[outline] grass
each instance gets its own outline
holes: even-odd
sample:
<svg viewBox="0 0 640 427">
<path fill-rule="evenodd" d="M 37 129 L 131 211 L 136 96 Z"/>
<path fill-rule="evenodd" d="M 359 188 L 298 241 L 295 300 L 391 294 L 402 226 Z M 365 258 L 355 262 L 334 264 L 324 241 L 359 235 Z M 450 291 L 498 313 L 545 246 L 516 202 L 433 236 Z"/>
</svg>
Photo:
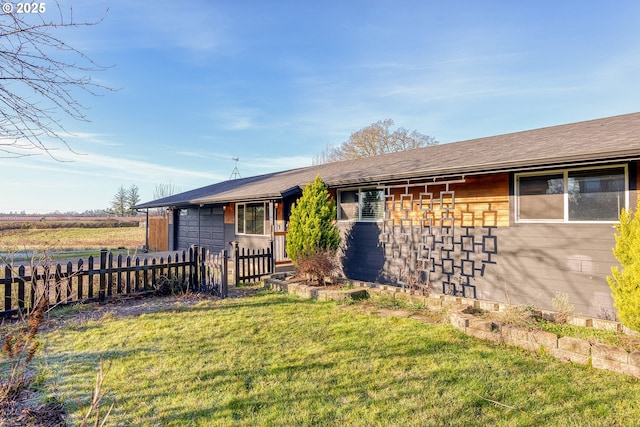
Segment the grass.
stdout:
<svg viewBox="0 0 640 427">
<path fill-rule="evenodd" d="M 640 350 L 640 336 L 608 330 L 598 330 L 593 328 L 577 326 L 564 323 L 558 323 L 541 318 L 537 313 L 536 307 L 519 305 L 505 311 L 489 313 L 480 309 L 476 314 L 481 317 L 489 317 L 504 323 L 534 330 L 540 330 L 553 333 L 560 338 L 566 336 L 580 339 L 588 341 L 593 344 L 598 343 L 621 347 L 628 351 Z"/>
<path fill-rule="evenodd" d="M 315 425 L 401 425 L 583 426 L 628 425 L 629 421 L 640 417 L 640 390 L 638 379 L 557 361 L 549 357 L 495 345 L 468 337 L 445 324 L 429 325 L 410 319 L 377 317 L 341 309 L 336 303 L 311 301 L 277 293 L 265 293 L 251 297 L 203 302 L 171 311 L 123 318 L 111 316 L 43 334 L 44 352 L 38 360 L 46 381 L 78 417 L 77 397 L 87 395 L 101 355 L 110 367 L 104 386 L 108 399 L 117 399 L 108 424 L 142 426 Z"/>
<path fill-rule="evenodd" d="M 629 351 L 640 350 L 640 337 L 633 335 L 629 335 L 612 331 L 599 330 L 566 324 L 560 324 L 544 320 L 538 320 L 535 325 L 535 328 L 556 334 L 559 337 L 568 336 L 581 339 L 586 340 L 592 343 L 599 343 L 621 347 Z"/>
<path fill-rule="evenodd" d="M 106 249 L 129 248 L 136 248 L 145 243 L 145 227 L 116 227 L 114 228 L 64 228 L 5 230 L 0 230 L 0 252 L 11 253 L 25 251 L 43 251 L 54 250 L 58 251 L 108 248 Z"/>
</svg>

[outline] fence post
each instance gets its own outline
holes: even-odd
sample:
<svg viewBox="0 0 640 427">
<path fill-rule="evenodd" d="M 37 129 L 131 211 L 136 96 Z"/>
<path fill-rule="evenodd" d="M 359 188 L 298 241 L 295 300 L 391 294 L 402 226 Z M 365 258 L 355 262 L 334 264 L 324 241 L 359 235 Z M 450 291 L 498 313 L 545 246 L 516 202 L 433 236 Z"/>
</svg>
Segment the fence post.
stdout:
<svg viewBox="0 0 640 427">
<path fill-rule="evenodd" d="M 105 300 L 106 290 L 106 271 L 107 249 L 100 249 L 100 266 L 99 275 L 100 273 L 99 282 L 99 289 L 98 298 L 101 302 Z"/>
<path fill-rule="evenodd" d="M 200 281 L 198 284 L 198 290 L 202 290 L 206 288 L 207 284 L 207 273 L 206 269 L 207 253 L 207 249 L 203 246 L 200 250 L 199 265 Z"/>
<path fill-rule="evenodd" d="M 200 264 L 199 259 L 199 249 L 198 245 L 192 245 L 190 249 L 190 253 L 192 265 L 191 272 L 191 282 L 194 287 L 198 284 L 199 276 L 200 278 L 199 271 Z"/>
<path fill-rule="evenodd" d="M 273 274 L 275 273 L 275 265 L 274 246 L 274 240 L 271 240 L 270 243 L 270 249 L 269 260 L 270 264 L 269 265 L 270 269 L 270 273 Z"/>
<path fill-rule="evenodd" d="M 233 241 L 235 266 L 234 273 L 234 280 L 237 285 L 238 282 L 238 278 L 240 274 L 239 249 L 239 242 L 237 241 Z"/>
<path fill-rule="evenodd" d="M 11 299 L 12 281 L 13 283 L 12 276 L 12 271 L 9 266 L 5 266 L 4 285 L 5 285 L 4 296 L 4 311 L 11 311 Z"/>
<path fill-rule="evenodd" d="M 221 297 L 225 299 L 228 295 L 228 254 L 227 250 L 222 250 L 223 260 L 222 270 Z"/>
<path fill-rule="evenodd" d="M 107 267 L 108 271 L 107 278 L 107 296 L 112 296 L 113 294 L 113 287 L 114 283 L 113 278 L 113 253 L 109 251 L 107 258 Z M 120 292 L 116 292 L 117 296 Z"/>
<path fill-rule="evenodd" d="M 27 302 L 26 297 L 26 287 L 24 279 L 26 275 L 26 271 L 24 265 L 21 265 L 18 269 L 18 275 L 17 279 L 18 287 L 18 310 L 23 311 L 25 307 Z"/>
</svg>

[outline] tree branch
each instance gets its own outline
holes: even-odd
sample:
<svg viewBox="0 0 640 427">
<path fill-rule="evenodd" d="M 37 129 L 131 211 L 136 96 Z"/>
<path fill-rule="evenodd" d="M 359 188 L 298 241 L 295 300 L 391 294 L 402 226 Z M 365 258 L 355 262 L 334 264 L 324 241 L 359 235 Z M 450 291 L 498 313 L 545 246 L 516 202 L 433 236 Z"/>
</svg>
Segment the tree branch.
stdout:
<svg viewBox="0 0 640 427">
<path fill-rule="evenodd" d="M 102 91 L 112 89 L 92 81 L 90 74 L 110 68 L 98 65 L 85 54 L 64 42 L 56 33 L 62 29 L 97 25 L 104 20 L 107 12 L 95 22 L 74 22 L 72 8 L 66 14 L 56 1 L 58 21 L 46 21 L 43 14 L 6 14 L 7 21 L 0 22 L 0 153 L 0 157 L 19 157 L 46 154 L 59 161 L 53 154 L 57 143 L 74 153 L 64 137 L 69 134 L 62 124 L 62 117 L 67 116 L 80 121 L 88 121 L 85 111 L 86 107 L 77 100 L 75 94 L 78 89 L 97 97 Z M 39 18 L 37 23 L 27 21 Z"/>
</svg>

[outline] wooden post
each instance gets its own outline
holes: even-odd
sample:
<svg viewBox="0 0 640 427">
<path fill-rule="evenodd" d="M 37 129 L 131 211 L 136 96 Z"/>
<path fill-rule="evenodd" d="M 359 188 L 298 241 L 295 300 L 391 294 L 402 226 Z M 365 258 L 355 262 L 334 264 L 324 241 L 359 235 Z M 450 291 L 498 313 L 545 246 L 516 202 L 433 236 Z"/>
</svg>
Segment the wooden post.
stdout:
<svg viewBox="0 0 640 427">
<path fill-rule="evenodd" d="M 152 287 L 156 286 L 157 282 L 157 270 L 156 266 L 157 264 L 155 256 L 151 261 L 151 283 Z"/>
<path fill-rule="evenodd" d="M 92 300 L 94 297 L 94 258 L 93 256 L 89 256 L 88 261 L 88 293 L 87 297 Z"/>
<path fill-rule="evenodd" d="M 66 266 L 66 279 L 65 281 L 67 285 L 66 286 L 65 294 L 64 299 L 65 297 L 65 302 L 69 302 L 73 300 L 72 292 L 74 276 L 73 271 L 73 266 L 72 262 L 68 262 Z"/>
<path fill-rule="evenodd" d="M 107 271 L 108 269 L 107 278 L 107 296 L 112 296 L 114 291 L 113 287 L 114 283 L 113 278 L 113 253 L 109 252 L 107 259 Z"/>
<path fill-rule="evenodd" d="M 126 261 L 126 265 L 125 286 L 125 291 L 128 295 L 136 290 L 132 289 L 131 282 L 132 282 L 131 277 L 131 256 L 127 256 Z"/>
<path fill-rule="evenodd" d="M 221 297 L 225 299 L 228 295 L 228 253 L 226 249 L 222 251 L 223 258 L 222 263 L 223 261 L 221 276 Z"/>
<path fill-rule="evenodd" d="M 136 256 L 135 260 L 134 277 L 134 292 L 139 292 L 141 291 L 140 282 L 140 258 Z"/>
<path fill-rule="evenodd" d="M 54 303 L 57 304 L 61 303 L 63 298 L 62 293 L 63 279 L 61 263 L 56 265 L 54 280 L 54 293 L 55 297 L 54 299 Z"/>
<path fill-rule="evenodd" d="M 30 292 L 30 297 L 29 310 L 35 309 L 36 305 L 37 297 L 37 266 L 33 266 L 31 269 L 29 286 Z M 23 275 L 23 278 L 25 273 L 24 266 L 21 266 L 19 272 L 21 271 Z"/>
<path fill-rule="evenodd" d="M 199 266 L 200 272 L 200 280 L 197 285 L 197 289 L 201 290 L 206 288 L 207 284 L 207 280 L 206 261 L 207 254 L 206 252 L 206 248 L 202 247 L 204 248 L 200 248 Z"/>
<path fill-rule="evenodd" d="M 194 288 L 199 285 L 199 281 L 200 275 L 199 271 L 200 267 L 200 263 L 199 259 L 200 253 L 198 245 L 193 245 L 190 249 L 191 260 L 192 264 L 191 282 Z"/>
<path fill-rule="evenodd" d="M 181 261 L 182 265 L 181 270 L 181 280 L 187 280 L 186 271 L 186 266 L 185 268 L 186 260 L 186 255 L 184 250 L 183 249 L 181 256 Z M 193 290 L 193 285 L 189 280 L 188 284 Z"/>
<path fill-rule="evenodd" d="M 269 264 L 270 269 L 269 273 L 273 274 L 274 272 L 275 274 L 275 266 L 274 247 L 274 240 L 271 240 L 270 243 L 270 255 L 269 253 L 270 266 Z"/>
<path fill-rule="evenodd" d="M 104 301 L 106 296 L 106 285 L 107 279 L 106 275 L 106 271 L 107 249 L 101 249 L 100 254 L 100 259 L 99 282 L 99 289 L 98 298 L 100 301 Z"/>
<path fill-rule="evenodd" d="M 117 258 L 116 265 L 117 263 L 117 272 L 116 279 L 117 283 L 116 287 L 116 291 L 118 295 L 126 292 L 123 288 L 122 283 L 122 254 L 119 254 Z"/>
<path fill-rule="evenodd" d="M 26 273 L 24 265 L 21 265 L 18 269 L 18 275 L 17 279 L 18 287 L 18 307 L 21 312 L 25 308 L 26 300 L 25 280 L 24 279 Z"/>
<path fill-rule="evenodd" d="M 240 270 L 239 249 L 239 244 L 238 240 L 233 242 L 234 252 L 235 265 L 234 276 L 234 280 L 237 285 L 238 282 L 238 278 L 240 273 L 239 268 Z"/>
<path fill-rule="evenodd" d="M 148 271 L 149 270 L 148 265 L 148 258 L 144 258 L 143 263 L 143 286 L 145 290 L 149 290 L 154 288 L 153 287 L 149 282 Z"/>
<path fill-rule="evenodd" d="M 83 299 L 84 277 L 85 276 L 83 263 L 84 263 L 83 259 L 79 259 L 77 266 L 78 275 L 77 288 L 77 300 L 80 301 Z"/>
<path fill-rule="evenodd" d="M 4 311 L 9 312 L 11 309 L 11 299 L 12 281 L 13 283 L 12 276 L 12 271 L 9 266 L 5 266 L 4 284 L 5 288 L 4 293 Z"/>
</svg>

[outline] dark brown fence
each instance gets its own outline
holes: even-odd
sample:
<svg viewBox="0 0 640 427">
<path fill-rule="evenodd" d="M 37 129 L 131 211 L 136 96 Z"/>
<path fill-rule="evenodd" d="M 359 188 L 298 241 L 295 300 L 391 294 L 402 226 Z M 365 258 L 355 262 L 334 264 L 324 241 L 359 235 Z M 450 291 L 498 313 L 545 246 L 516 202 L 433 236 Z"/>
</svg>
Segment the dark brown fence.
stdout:
<svg viewBox="0 0 640 427">
<path fill-rule="evenodd" d="M 234 244 L 235 256 L 235 279 L 237 283 L 247 283 L 260 281 L 263 276 L 274 273 L 273 242 L 271 242 L 270 247 L 262 249 L 253 249 L 239 248 L 238 244 Z"/>
<path fill-rule="evenodd" d="M 10 316 L 20 312 L 28 311 L 44 299 L 49 305 L 60 305 L 78 302 L 95 301 L 103 301 L 111 297 L 156 292 L 164 284 L 179 284 L 182 289 L 189 291 L 210 292 L 223 297 L 227 297 L 227 269 L 228 258 L 225 250 L 218 254 L 211 254 L 204 248 L 193 247 L 188 250 L 158 257 L 146 256 L 142 258 L 118 255 L 115 259 L 112 253 L 102 250 L 98 258 L 90 257 L 86 261 L 81 259 L 75 263 L 69 262 L 65 265 L 58 265 L 5 266 L 4 277 L 0 278 L 0 289 L 4 286 L 4 302 L 0 316 Z"/>
</svg>

